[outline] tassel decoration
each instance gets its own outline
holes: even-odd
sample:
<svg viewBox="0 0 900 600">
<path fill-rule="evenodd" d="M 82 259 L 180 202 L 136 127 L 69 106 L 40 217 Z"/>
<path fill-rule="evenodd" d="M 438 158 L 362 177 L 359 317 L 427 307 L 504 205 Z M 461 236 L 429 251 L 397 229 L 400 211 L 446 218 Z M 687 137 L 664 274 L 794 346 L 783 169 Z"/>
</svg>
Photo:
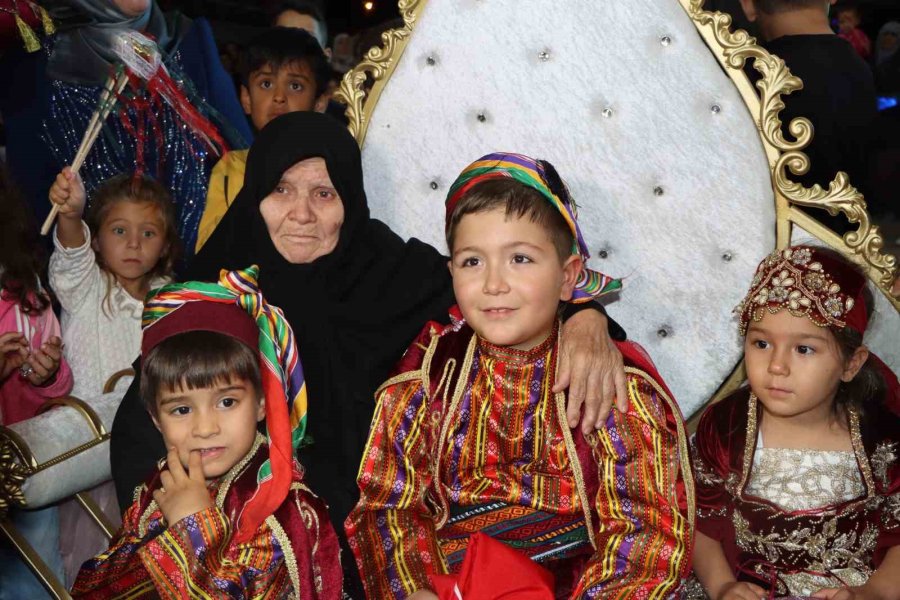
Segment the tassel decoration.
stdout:
<svg viewBox="0 0 900 600">
<path fill-rule="evenodd" d="M 17 14 L 15 14 L 15 21 L 25 45 L 26 52 L 35 52 L 40 49 L 41 45 L 35 33 L 21 17 Z"/>
<path fill-rule="evenodd" d="M 46 35 L 52 35 L 56 32 L 55 25 L 48 12 L 46 9 L 39 5 L 32 5 L 37 8 L 37 12 L 39 13 L 42 24 L 43 30 Z"/>
</svg>

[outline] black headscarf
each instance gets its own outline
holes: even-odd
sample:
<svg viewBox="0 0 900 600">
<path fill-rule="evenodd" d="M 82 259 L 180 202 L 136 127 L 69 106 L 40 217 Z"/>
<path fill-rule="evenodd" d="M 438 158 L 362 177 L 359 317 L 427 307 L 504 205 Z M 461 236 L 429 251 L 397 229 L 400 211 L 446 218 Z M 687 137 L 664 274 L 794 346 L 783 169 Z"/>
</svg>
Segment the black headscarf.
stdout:
<svg viewBox="0 0 900 600">
<path fill-rule="evenodd" d="M 445 258 L 433 248 L 415 239 L 404 242 L 384 224 L 370 217 L 364 189 L 359 146 L 344 126 L 327 115 L 311 112 L 294 112 L 275 119 L 260 132 L 249 151 L 243 189 L 190 267 L 189 279 L 213 280 L 221 268 L 233 269 L 255 263 L 260 265 L 260 288 L 270 303 L 282 308 L 296 335 L 309 393 L 308 432 L 314 443 L 299 455 L 308 473 L 310 487 L 328 503 L 336 530 L 343 534 L 343 520 L 359 498 L 355 481 L 375 406 L 374 394 L 404 350 L 429 319 L 447 320 L 447 310 L 453 303 L 452 286 Z M 260 203 L 274 188 L 285 171 L 299 161 L 314 157 L 323 157 L 331 180 L 343 203 L 345 215 L 335 251 L 308 264 L 291 264 L 276 251 L 259 210 Z"/>
<path fill-rule="evenodd" d="M 114 51 L 115 37 L 119 32 L 130 29 L 143 32 L 153 37 L 160 49 L 168 53 L 173 51 L 190 26 L 190 19 L 177 15 L 167 18 L 157 6 L 155 1 L 151 1 L 146 11 L 140 15 L 128 16 L 115 6 L 112 0 L 45 0 L 42 4 L 48 9 L 59 29 L 47 67 L 47 73 L 50 78 L 81 85 L 102 85 L 109 75 L 111 65 L 119 61 Z"/>
</svg>

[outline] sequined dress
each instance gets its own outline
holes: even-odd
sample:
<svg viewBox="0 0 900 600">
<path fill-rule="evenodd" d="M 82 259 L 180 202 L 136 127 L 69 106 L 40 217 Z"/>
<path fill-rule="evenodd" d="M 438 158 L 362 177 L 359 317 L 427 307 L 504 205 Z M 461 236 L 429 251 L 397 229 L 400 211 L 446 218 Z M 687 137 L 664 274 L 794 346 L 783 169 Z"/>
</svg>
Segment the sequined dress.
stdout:
<svg viewBox="0 0 900 600">
<path fill-rule="evenodd" d="M 797 449 L 764 448 L 760 443 L 758 401 L 745 389 L 709 408 L 702 417 L 691 448 L 697 488 L 697 530 L 720 542 L 737 580 L 753 582 L 777 594 L 805 596 L 826 587 L 857 586 L 865 583 L 889 548 L 900 543 L 900 470 L 897 459 L 897 438 L 900 434 L 900 420 L 888 413 L 863 419 L 856 411 L 849 412 L 853 451 L 820 451 Z"/>
<path fill-rule="evenodd" d="M 346 529 L 369 598 L 404 598 L 415 590 L 430 588 L 429 573 L 457 572 L 471 534 L 480 530 L 525 554 L 555 573 L 557 598 L 664 598 L 677 591 L 689 568 L 692 541 L 693 493 L 691 474 L 682 472 L 680 459 L 688 453 L 681 416 L 658 377 L 628 361 L 629 412 L 612 411 L 606 428 L 585 439 L 565 424 L 565 395 L 552 393 L 558 347 L 557 334 L 529 352 L 497 347 L 481 339 L 467 326 L 457 324 L 421 337 L 407 351 L 398 374 L 379 388 L 378 402 L 359 476 L 361 501 L 347 519 Z M 626 345 L 635 357 L 643 353 L 634 345 Z"/>
</svg>

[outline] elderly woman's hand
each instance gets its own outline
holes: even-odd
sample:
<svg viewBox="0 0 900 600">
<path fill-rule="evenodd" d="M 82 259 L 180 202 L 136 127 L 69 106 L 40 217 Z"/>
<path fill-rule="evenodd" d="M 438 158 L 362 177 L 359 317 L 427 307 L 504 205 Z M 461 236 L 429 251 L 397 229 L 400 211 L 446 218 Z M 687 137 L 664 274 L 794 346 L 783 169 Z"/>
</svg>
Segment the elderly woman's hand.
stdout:
<svg viewBox="0 0 900 600">
<path fill-rule="evenodd" d="M 606 316 L 597 310 L 582 310 L 569 318 L 562 327 L 560 359 L 556 382 L 552 391 L 557 392 L 568 389 L 567 418 L 569 426 L 573 428 L 578 425 L 583 403 L 584 413 L 581 419 L 581 430 L 586 435 L 604 424 L 614 401 L 619 411 L 626 412 L 628 404 L 625 381 L 624 365 L 622 356 L 609 336 Z"/>
</svg>

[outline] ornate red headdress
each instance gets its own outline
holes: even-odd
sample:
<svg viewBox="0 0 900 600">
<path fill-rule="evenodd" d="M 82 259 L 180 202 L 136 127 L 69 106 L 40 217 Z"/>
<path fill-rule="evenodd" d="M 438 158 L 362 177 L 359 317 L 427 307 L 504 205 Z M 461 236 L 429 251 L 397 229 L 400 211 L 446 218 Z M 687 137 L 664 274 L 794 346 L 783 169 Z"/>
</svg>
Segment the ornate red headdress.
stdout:
<svg viewBox="0 0 900 600">
<path fill-rule="evenodd" d="M 863 336 L 869 323 L 863 295 L 867 282 L 866 277 L 845 261 L 812 246 L 794 246 L 772 253 L 761 262 L 757 269 L 748 293 L 735 310 L 740 318 L 740 335 L 745 335 L 751 321 L 760 321 L 766 312 L 773 313 L 786 309 L 794 316 L 807 317 L 818 326 L 840 330 L 847 326 Z M 900 415 L 900 383 L 891 369 L 875 353 L 870 353 L 868 360 L 881 372 L 887 386 L 886 405 Z"/>
<path fill-rule="evenodd" d="M 847 326 L 864 335 L 868 321 L 862 294 L 866 284 L 865 277 L 849 265 L 814 247 L 806 246 L 793 246 L 770 254 L 758 266 L 748 294 L 735 310 L 740 316 L 740 335 L 745 335 L 750 321 L 760 321 L 766 312 L 775 313 L 785 308 L 795 316 L 806 316 L 818 326 L 840 329 Z"/>
</svg>

